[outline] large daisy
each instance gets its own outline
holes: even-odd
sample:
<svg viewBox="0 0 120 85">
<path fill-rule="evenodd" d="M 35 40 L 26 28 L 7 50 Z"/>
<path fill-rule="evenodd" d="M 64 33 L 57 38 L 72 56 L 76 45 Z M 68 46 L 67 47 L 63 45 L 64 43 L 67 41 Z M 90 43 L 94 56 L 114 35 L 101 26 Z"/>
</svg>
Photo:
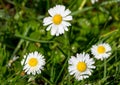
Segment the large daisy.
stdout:
<svg viewBox="0 0 120 85">
<path fill-rule="evenodd" d="M 105 43 L 100 43 L 102 44 L 94 45 L 92 46 L 91 51 L 93 55 L 94 55 L 96 59 L 101 59 L 102 60 L 109 57 L 111 54 L 111 46 L 109 44 Z"/>
<path fill-rule="evenodd" d="M 31 74 L 35 75 L 37 72 L 37 74 L 41 73 L 41 70 L 43 70 L 43 66 L 45 65 L 45 61 L 44 56 L 43 56 L 39 53 L 37 51 L 33 52 L 28 54 L 29 55 L 24 55 L 24 57 L 22 61 L 21 60 L 21 64 L 25 67 L 23 67 L 23 71 L 24 69 L 27 74 Z"/>
<path fill-rule="evenodd" d="M 47 29 L 45 30 L 48 30 L 46 31 L 51 30 L 51 35 L 54 35 L 59 36 L 59 35 L 64 33 L 64 31 L 68 31 L 68 26 L 72 26 L 71 25 L 68 21 L 72 20 L 72 16 L 70 15 L 71 11 L 69 9 L 65 9 L 65 6 L 61 5 L 57 5 L 54 7 L 49 9 L 48 11 L 50 15 L 50 17 L 48 17 L 44 18 L 43 22 L 44 24 L 42 25 L 47 26 L 48 25 Z"/>
<path fill-rule="evenodd" d="M 74 75 L 74 77 L 78 80 L 82 80 L 89 77 L 90 74 L 91 76 L 92 70 L 93 69 L 96 67 L 93 65 L 95 63 L 93 59 L 94 58 L 90 58 L 89 54 L 85 54 L 83 51 L 83 53 L 77 54 L 75 58 L 75 56 L 71 56 L 71 57 L 68 62 L 69 65 L 68 70 L 70 74 L 70 75 Z"/>
</svg>

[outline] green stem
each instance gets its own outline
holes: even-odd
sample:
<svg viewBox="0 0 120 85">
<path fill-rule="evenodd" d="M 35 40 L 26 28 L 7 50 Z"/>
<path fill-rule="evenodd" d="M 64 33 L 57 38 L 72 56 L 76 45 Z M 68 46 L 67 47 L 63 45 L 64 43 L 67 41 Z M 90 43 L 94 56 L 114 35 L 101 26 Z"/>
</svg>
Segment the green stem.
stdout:
<svg viewBox="0 0 120 85">
<path fill-rule="evenodd" d="M 69 58 L 68 56 L 64 64 L 63 65 L 63 66 L 59 73 L 57 78 L 56 79 L 55 83 L 57 83 L 57 82 L 61 75 L 66 65 Z"/>
<path fill-rule="evenodd" d="M 25 46 L 22 52 L 22 55 L 25 53 L 28 46 L 30 42 L 28 41 L 27 41 Z"/>
<path fill-rule="evenodd" d="M 38 40 L 24 36 L 25 35 L 15 34 L 15 36 L 25 40 L 33 42 L 46 43 L 53 43 L 53 41 L 46 41 Z"/>
<path fill-rule="evenodd" d="M 66 43 L 64 44 L 68 45 L 68 54 L 66 55 L 61 49 L 60 51 L 67 57 L 64 64 L 63 65 L 63 66 L 59 73 L 57 78 L 56 79 L 55 84 L 56 84 L 62 73 L 67 63 L 70 56 L 70 47 L 71 49 L 70 44 L 70 40 L 69 42 L 71 34 L 71 28 L 70 31 L 68 35 L 66 36 L 65 34 L 65 38 L 68 38 L 64 40 L 67 40 L 65 41 Z M 69 76 L 68 82 L 70 83 L 70 80 L 69 82 L 70 78 Z M 60 48 L 59 47 L 59 49 L 60 49 Z"/>
<path fill-rule="evenodd" d="M 79 10 L 75 11 L 71 13 L 72 17 L 74 15 L 77 15 L 81 13 L 86 11 L 91 10 L 94 8 L 92 7 L 86 7 L 86 8 Z"/>
<path fill-rule="evenodd" d="M 104 59 L 104 78 L 106 78 L 106 59 Z"/>
<path fill-rule="evenodd" d="M 12 57 L 16 54 L 19 49 L 24 41 L 23 39 L 22 40 L 21 38 L 19 42 L 12 55 Z M 24 31 L 23 36 L 26 36 L 30 28 L 28 28 L 30 27 L 26 28 L 25 33 Z"/>
<path fill-rule="evenodd" d="M 83 0 L 82 4 L 80 5 L 79 10 L 81 10 L 85 4 L 86 2 L 86 0 Z"/>
<path fill-rule="evenodd" d="M 68 51 L 67 62 L 69 58 L 70 58 L 71 54 L 71 46 L 70 42 L 71 38 L 72 27 L 70 27 L 70 29 L 67 39 L 68 37 L 68 44 L 67 42 L 68 46 Z M 70 79 L 70 75 L 68 75 L 68 85 L 72 84 L 71 83 Z"/>
<path fill-rule="evenodd" d="M 117 29 L 112 31 L 111 31 L 107 33 L 100 36 L 100 38 L 106 37 L 110 35 L 115 34 L 115 32 L 116 32 L 120 31 Z"/>
<path fill-rule="evenodd" d="M 41 76 L 41 78 L 45 80 L 45 82 L 50 83 L 48 84 L 53 85 L 50 81 L 45 78 L 46 77 Z"/>
</svg>

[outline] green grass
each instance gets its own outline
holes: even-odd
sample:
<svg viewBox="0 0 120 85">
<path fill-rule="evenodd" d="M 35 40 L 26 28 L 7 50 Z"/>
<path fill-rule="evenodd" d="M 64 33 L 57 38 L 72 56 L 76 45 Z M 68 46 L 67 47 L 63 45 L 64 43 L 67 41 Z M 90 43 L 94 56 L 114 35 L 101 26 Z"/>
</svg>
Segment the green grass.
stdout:
<svg viewBox="0 0 120 85">
<path fill-rule="evenodd" d="M 1 0 L 0 3 L 0 85 L 57 85 L 83 85 L 87 84 L 96 85 L 120 85 L 120 28 L 120 0 L 101 0 L 95 4 L 91 4 L 90 0 Z M 46 27 L 43 26 L 43 19 L 48 16 L 48 9 L 58 4 L 64 5 L 71 10 L 73 19 L 70 23 L 73 25 L 69 27 L 69 31 L 65 32 L 65 34 L 58 36 L 51 36 L 50 31 L 46 31 Z M 95 62 L 96 69 L 94 69 L 92 75 L 88 78 L 81 81 L 77 81 L 74 77 L 69 75 L 68 68 L 68 59 L 72 56 L 77 54 L 75 53 L 81 53 L 84 52 L 89 53 L 92 58 L 94 58 Z M 38 74 L 34 76 L 30 75 L 21 75 L 22 70 L 21 61 L 26 53 L 35 52 L 33 51 L 37 51 L 44 55 L 46 60 L 46 64 L 44 69 L 41 74 Z M 95 59 L 90 50 L 93 45 L 101 42 L 106 42 L 110 44 L 112 48 L 112 53 L 110 57 L 103 61 Z M 16 61 L 12 62 L 11 66 L 8 68 L 8 64 L 15 55 L 20 57 Z M 28 80 L 31 78 L 31 81 Z"/>
</svg>

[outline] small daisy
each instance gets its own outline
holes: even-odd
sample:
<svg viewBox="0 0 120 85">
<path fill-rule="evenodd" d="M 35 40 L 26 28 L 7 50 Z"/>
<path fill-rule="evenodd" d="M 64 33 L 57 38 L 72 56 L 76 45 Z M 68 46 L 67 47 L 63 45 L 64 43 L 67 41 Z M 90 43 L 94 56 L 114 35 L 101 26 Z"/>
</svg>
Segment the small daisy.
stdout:
<svg viewBox="0 0 120 85">
<path fill-rule="evenodd" d="M 43 66 L 45 65 L 45 61 L 44 56 L 43 56 L 39 53 L 36 51 L 34 52 L 27 54 L 29 55 L 24 55 L 24 58 L 21 62 L 21 63 L 24 67 L 23 66 L 23 71 L 24 69 L 27 74 L 31 74 L 35 75 L 37 72 L 37 74 L 41 73 L 41 70 L 43 70 Z"/>
<path fill-rule="evenodd" d="M 94 4 L 95 3 L 99 1 L 97 0 L 91 0 L 91 3 Z"/>
<path fill-rule="evenodd" d="M 48 11 L 50 15 L 50 17 L 48 17 L 44 18 L 43 22 L 44 24 L 42 25 L 46 26 L 49 25 L 46 30 L 49 31 L 47 30 L 51 30 L 51 35 L 54 35 L 59 36 L 59 34 L 63 34 L 65 32 L 63 31 L 68 31 L 68 28 L 67 27 L 72 25 L 68 22 L 68 21 L 72 20 L 72 16 L 70 16 L 71 11 L 69 9 L 65 9 L 65 6 L 61 5 L 57 5 L 54 7 L 49 9 Z"/>
<path fill-rule="evenodd" d="M 74 77 L 78 80 L 82 80 L 89 77 L 89 75 L 91 75 L 93 67 L 94 69 L 95 67 L 93 64 L 95 63 L 93 59 L 94 58 L 90 58 L 89 54 L 85 54 L 83 51 L 83 53 L 77 54 L 75 58 L 75 56 L 71 56 L 71 57 L 68 62 L 69 64 L 68 70 L 70 74 L 70 75 L 74 75 Z"/>
<path fill-rule="evenodd" d="M 91 51 L 93 55 L 94 55 L 96 59 L 100 59 L 103 60 L 104 58 L 108 58 L 111 54 L 111 46 L 109 44 L 105 43 L 100 43 L 102 44 L 94 45 L 92 46 Z"/>
<path fill-rule="evenodd" d="M 9 60 L 8 67 L 11 67 L 12 63 L 16 61 L 19 57 L 20 56 L 14 56 L 13 58 Z"/>
</svg>

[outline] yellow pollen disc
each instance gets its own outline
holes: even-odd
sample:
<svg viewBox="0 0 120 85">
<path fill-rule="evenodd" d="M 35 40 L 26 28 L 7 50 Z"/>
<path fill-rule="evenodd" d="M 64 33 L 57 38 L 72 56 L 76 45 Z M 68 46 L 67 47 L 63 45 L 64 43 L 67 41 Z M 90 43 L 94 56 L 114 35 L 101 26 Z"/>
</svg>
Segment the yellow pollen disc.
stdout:
<svg viewBox="0 0 120 85">
<path fill-rule="evenodd" d="M 53 18 L 53 23 L 57 25 L 59 25 L 62 21 L 62 16 L 60 14 L 56 14 Z"/>
<path fill-rule="evenodd" d="M 37 65 L 38 64 L 38 60 L 35 58 L 31 58 L 28 63 L 31 67 L 33 67 Z"/>
<path fill-rule="evenodd" d="M 80 72 L 84 72 L 87 68 L 87 66 L 85 62 L 78 62 L 77 67 L 77 68 Z"/>
<path fill-rule="evenodd" d="M 103 46 L 98 46 L 98 50 L 97 48 L 98 53 L 105 53 L 105 47 Z"/>
</svg>

